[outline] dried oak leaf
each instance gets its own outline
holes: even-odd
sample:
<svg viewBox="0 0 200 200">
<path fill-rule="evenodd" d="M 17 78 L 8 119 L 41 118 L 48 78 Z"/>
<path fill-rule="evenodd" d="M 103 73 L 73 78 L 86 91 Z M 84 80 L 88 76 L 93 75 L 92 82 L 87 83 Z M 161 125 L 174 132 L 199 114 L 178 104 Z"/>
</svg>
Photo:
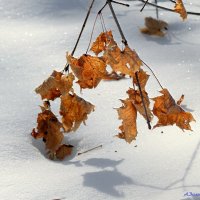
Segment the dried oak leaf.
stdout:
<svg viewBox="0 0 200 200">
<path fill-rule="evenodd" d="M 107 74 L 106 68 L 106 64 L 105 63 L 101 58 L 88 55 L 83 55 L 78 59 L 75 58 L 70 55 L 67 55 L 67 60 L 70 65 L 72 70 L 77 78 L 79 79 L 77 83 L 79 84 L 81 88 L 95 88 L 106 74 Z"/>
<path fill-rule="evenodd" d="M 153 98 L 153 99 L 155 102 L 153 110 L 154 115 L 158 117 L 158 121 L 157 123 L 154 127 L 164 126 L 176 124 L 177 126 L 183 130 L 191 130 L 190 122 L 195 120 L 190 112 L 186 112 L 178 105 L 177 105 L 175 101 L 172 97 L 167 89 L 163 89 L 163 90 L 159 92 L 163 94 L 164 95 Z"/>
<path fill-rule="evenodd" d="M 33 129 L 32 134 L 32 136 L 36 139 L 43 138 L 44 143 L 45 141 L 46 149 L 53 153 L 57 150 L 61 143 L 63 139 L 63 133 L 59 130 L 62 128 L 62 124 L 61 124 L 53 113 L 49 110 L 43 110 L 42 112 L 38 114 L 37 123 L 38 123 L 37 128 L 37 133 L 35 129 Z"/>
<path fill-rule="evenodd" d="M 71 155 L 72 154 L 73 146 L 72 145 L 68 145 L 64 144 L 62 145 L 57 149 L 56 154 L 56 158 L 60 160 L 62 160 L 66 157 Z"/>
<path fill-rule="evenodd" d="M 145 25 L 146 27 L 140 29 L 141 33 L 147 34 L 150 35 L 154 35 L 161 36 L 161 37 L 165 35 L 165 31 L 164 33 L 163 30 L 167 30 L 168 25 L 165 21 L 152 18 L 153 17 L 146 17 L 145 20 Z"/>
<path fill-rule="evenodd" d="M 137 73 L 140 84 L 142 90 L 145 90 L 145 87 L 147 82 L 149 78 L 149 76 L 145 71 L 140 68 L 140 69 Z M 135 83 L 138 87 L 138 83 L 135 75 L 134 75 L 133 79 L 134 85 Z"/>
<path fill-rule="evenodd" d="M 112 31 L 108 31 L 106 32 L 102 32 L 96 39 L 94 43 L 93 41 L 93 43 L 90 50 L 94 52 L 95 54 L 96 55 L 97 55 L 106 49 L 106 47 L 110 40 L 111 39 L 113 38 L 112 33 Z"/>
<path fill-rule="evenodd" d="M 141 60 L 135 51 L 130 49 L 128 45 L 126 45 L 124 50 L 122 52 L 120 49 L 117 45 L 113 38 L 110 41 L 110 42 L 106 48 L 103 55 L 103 60 L 107 63 L 105 64 L 110 65 L 114 72 L 115 70 L 116 74 L 117 72 L 121 72 L 123 74 L 131 76 L 134 76 L 135 72 L 139 71 L 141 64 L 142 66 L 142 62 Z"/>
<path fill-rule="evenodd" d="M 143 104 L 141 96 L 139 91 L 137 90 L 133 90 L 135 89 L 130 88 L 127 92 L 129 96 L 129 98 L 139 113 L 146 119 L 147 119 L 147 118 Z M 151 122 L 153 118 L 153 115 L 151 111 L 149 105 L 150 107 L 150 102 L 147 92 L 144 90 L 142 91 L 144 102 L 146 109 L 148 117 L 148 118 Z"/>
<path fill-rule="evenodd" d="M 75 131 L 77 130 L 82 122 L 85 124 L 85 122 L 87 119 L 87 115 L 91 113 L 91 111 L 94 111 L 94 105 L 91 104 L 75 94 L 67 94 L 63 96 L 61 96 L 61 100 L 60 113 L 62 116 L 62 120 L 63 126 L 66 132 Z"/>
<path fill-rule="evenodd" d="M 187 17 L 187 12 L 182 1 L 183 0 L 176 0 L 176 3 L 174 9 L 175 12 L 179 13 L 183 20 L 185 20 Z"/>
<path fill-rule="evenodd" d="M 64 75 L 63 73 L 55 71 L 54 70 L 50 77 L 43 82 L 40 86 L 35 89 L 36 93 L 40 94 L 42 99 L 53 100 L 60 96 L 62 94 L 68 93 L 71 89 L 72 91 L 73 81 L 75 77 L 72 73 L 67 74 L 69 75 Z"/>
<path fill-rule="evenodd" d="M 123 106 L 117 109 L 119 118 L 120 119 L 122 120 L 122 125 L 118 128 L 122 131 L 116 136 L 122 139 L 125 139 L 126 142 L 131 143 L 133 139 L 134 141 L 137 135 L 136 121 L 137 115 L 137 111 L 135 107 L 130 99 L 125 99 L 127 100 L 121 100 L 123 104 Z"/>
</svg>

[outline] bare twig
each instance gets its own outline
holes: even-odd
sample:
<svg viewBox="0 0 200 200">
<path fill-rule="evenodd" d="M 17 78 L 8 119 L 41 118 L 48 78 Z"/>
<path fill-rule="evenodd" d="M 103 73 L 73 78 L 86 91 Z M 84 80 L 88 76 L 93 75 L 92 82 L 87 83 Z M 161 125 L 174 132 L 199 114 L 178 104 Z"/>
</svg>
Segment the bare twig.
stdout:
<svg viewBox="0 0 200 200">
<path fill-rule="evenodd" d="M 98 148 L 102 148 L 103 145 L 99 145 L 99 146 L 92 148 L 83 152 L 78 153 L 78 155 L 81 155 L 85 153 L 89 152 Z"/>
<path fill-rule="evenodd" d="M 82 34 L 86 24 L 92 8 L 95 1 L 96 0 L 92 0 L 92 1 L 88 10 L 86 17 L 84 21 L 80 32 L 77 40 L 73 50 L 71 54 L 73 56 L 80 40 Z M 64 71 L 68 71 L 69 69 L 69 64 L 66 64 L 64 70 Z"/>
<path fill-rule="evenodd" d="M 144 1 L 144 4 L 140 11 L 141 13 L 147 4 L 148 2 L 148 1 L 149 0 Z"/>
<path fill-rule="evenodd" d="M 172 12 L 176 12 L 172 9 L 168 8 L 154 4 L 154 3 L 147 2 L 147 3 L 146 2 L 145 0 L 137 0 L 147 4 L 155 7 L 168 11 Z M 187 14 L 192 15 L 196 15 L 200 16 L 200 13 L 193 12 L 187 11 Z"/>
</svg>

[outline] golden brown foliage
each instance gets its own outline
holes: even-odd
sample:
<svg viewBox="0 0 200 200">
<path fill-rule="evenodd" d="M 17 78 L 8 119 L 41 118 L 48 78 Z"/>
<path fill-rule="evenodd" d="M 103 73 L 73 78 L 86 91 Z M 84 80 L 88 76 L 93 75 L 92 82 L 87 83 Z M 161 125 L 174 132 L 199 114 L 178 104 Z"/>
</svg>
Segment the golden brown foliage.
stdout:
<svg viewBox="0 0 200 200">
<path fill-rule="evenodd" d="M 142 62 L 139 57 L 135 51 L 130 49 L 127 45 L 123 51 L 119 50 L 121 49 L 117 46 L 117 43 L 113 40 L 111 40 L 104 53 L 103 58 L 107 65 L 110 65 L 114 72 L 115 70 L 116 74 L 117 72 L 121 72 L 121 73 L 126 75 L 133 76 L 135 72 L 139 71 L 140 67 L 142 64 Z"/>
<path fill-rule="evenodd" d="M 187 19 L 187 12 L 182 1 L 183 0 L 176 0 L 176 5 L 175 3 L 174 11 L 180 14 L 180 15 L 183 20 Z"/>
<path fill-rule="evenodd" d="M 155 102 L 153 110 L 154 115 L 158 117 L 158 121 L 154 128 L 156 127 L 170 125 L 176 124 L 177 126 L 183 130 L 191 130 L 191 127 L 189 123 L 192 121 L 196 121 L 195 120 L 190 112 L 186 112 L 178 105 L 177 105 L 175 101 L 170 94 L 166 88 L 159 92 L 163 94 L 164 95 L 153 98 L 153 99 Z"/>
<path fill-rule="evenodd" d="M 42 99 L 53 100 L 60 96 L 62 94 L 68 93 L 72 88 L 74 77 L 75 76 L 71 73 L 67 76 L 60 72 L 54 71 L 53 72 L 50 77 L 43 82 L 40 86 L 35 89 L 36 93 L 40 94 Z"/>
<path fill-rule="evenodd" d="M 136 121 L 137 115 L 137 111 L 135 107 L 130 99 L 125 99 L 127 100 L 121 100 L 123 104 L 123 106 L 117 109 L 119 118 L 120 119 L 122 120 L 122 125 L 118 128 L 122 131 L 117 136 L 122 139 L 125 139 L 126 142 L 131 143 L 133 139 L 134 141 L 137 135 Z"/>
<path fill-rule="evenodd" d="M 144 107 L 143 105 L 141 96 L 139 91 L 137 90 L 133 90 L 135 89 L 130 88 L 127 92 L 129 96 L 129 98 L 135 107 L 138 112 L 147 120 L 147 118 Z M 153 115 L 151 111 L 149 105 L 150 107 L 150 102 L 147 92 L 143 90 L 142 93 L 144 101 L 145 106 L 147 111 L 148 119 L 151 121 L 153 117 Z"/>
<path fill-rule="evenodd" d="M 60 146 L 56 152 L 56 158 L 60 160 L 62 160 L 66 157 L 71 155 L 72 154 L 73 146 L 71 145 L 66 145 L 64 144 Z"/>
<path fill-rule="evenodd" d="M 149 76 L 145 71 L 140 68 L 139 72 L 137 72 L 138 77 L 140 84 L 142 90 L 145 90 L 145 87 L 147 82 L 149 78 Z M 133 83 L 137 85 L 138 87 L 138 83 L 135 75 L 134 73 L 133 82 Z"/>
<path fill-rule="evenodd" d="M 79 79 L 78 82 L 81 88 L 94 88 L 98 85 L 101 80 L 107 73 L 106 69 L 106 65 L 104 61 L 101 58 L 88 55 L 83 55 L 78 59 L 75 58 L 70 55 L 67 55 L 67 60 L 70 65 L 72 70 L 77 78 Z"/>
<path fill-rule="evenodd" d="M 62 128 L 62 124 L 61 124 L 53 113 L 49 110 L 43 110 L 42 112 L 38 114 L 37 123 L 37 133 L 34 128 L 31 135 L 36 139 L 43 138 L 44 143 L 45 141 L 46 149 L 53 153 L 57 150 L 61 143 L 63 139 L 63 133 L 59 130 Z"/>
<path fill-rule="evenodd" d="M 85 124 L 85 122 L 87 119 L 87 115 L 94 111 L 94 105 L 91 104 L 75 94 L 71 95 L 72 94 L 67 94 L 63 96 L 61 96 L 61 100 L 60 113 L 62 116 L 62 120 L 63 126 L 66 132 L 75 131 L 77 130 L 82 122 Z"/>
<path fill-rule="evenodd" d="M 106 31 L 108 32 L 103 32 L 96 38 L 95 43 L 94 41 L 90 50 L 94 52 L 96 54 L 94 55 L 98 55 L 101 52 L 105 50 L 107 45 L 112 38 L 113 40 L 112 32 L 110 31 Z"/>
<path fill-rule="evenodd" d="M 140 30 L 142 33 L 150 35 L 154 35 L 161 36 L 161 37 L 165 35 L 165 32 L 163 32 L 164 28 L 166 30 L 168 26 L 168 25 L 165 21 L 152 18 L 153 17 L 146 17 L 145 20 L 145 25 L 146 27 L 140 29 Z"/>
</svg>

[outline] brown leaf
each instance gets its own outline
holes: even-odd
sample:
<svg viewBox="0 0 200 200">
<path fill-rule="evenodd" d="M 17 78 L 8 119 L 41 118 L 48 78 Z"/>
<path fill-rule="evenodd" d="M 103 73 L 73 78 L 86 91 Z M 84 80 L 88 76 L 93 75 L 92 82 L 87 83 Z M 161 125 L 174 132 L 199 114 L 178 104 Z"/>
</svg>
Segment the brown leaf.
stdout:
<svg viewBox="0 0 200 200">
<path fill-rule="evenodd" d="M 66 145 L 64 144 L 62 145 L 57 149 L 56 154 L 56 158 L 60 160 L 62 160 L 66 157 L 71 155 L 72 154 L 73 146 L 71 145 Z"/>
<path fill-rule="evenodd" d="M 195 120 L 190 112 L 186 112 L 178 105 L 177 105 L 175 101 L 170 94 L 166 88 L 159 92 L 163 94 L 164 95 L 153 98 L 153 99 L 155 102 L 153 110 L 154 115 L 158 117 L 158 121 L 156 125 L 154 127 L 164 126 L 176 124 L 177 126 L 183 130 L 191 130 L 190 122 Z"/>
<path fill-rule="evenodd" d="M 66 132 L 75 131 L 77 130 L 82 122 L 85 124 L 85 122 L 87 119 L 87 115 L 91 113 L 94 109 L 94 105 L 91 104 L 75 94 L 71 95 L 72 94 L 67 94 L 63 96 L 61 96 L 61 102 L 60 113 L 62 116 L 62 120 L 63 126 Z"/>
<path fill-rule="evenodd" d="M 180 14 L 180 15 L 183 20 L 187 19 L 187 12 L 182 1 L 183 0 L 176 0 L 176 5 L 175 3 L 174 11 Z"/>
<path fill-rule="evenodd" d="M 123 106 L 117 109 L 119 118 L 120 119 L 122 120 L 122 125 L 118 128 L 122 131 L 117 136 L 122 139 L 124 139 L 127 141 L 125 142 L 131 143 L 133 139 L 134 141 L 137 135 L 136 121 L 137 115 L 137 111 L 135 107 L 132 103 L 132 101 L 128 99 L 125 100 L 122 100 Z"/>
<path fill-rule="evenodd" d="M 165 21 L 152 18 L 153 17 L 146 17 L 145 20 L 145 26 L 147 26 L 139 30 L 141 31 L 141 32 L 145 34 L 154 35 L 161 36 L 161 37 L 165 35 L 166 34 L 162 31 L 165 29 L 166 30 L 168 26 L 168 25 Z"/>
<path fill-rule="evenodd" d="M 75 58 L 70 55 L 67 55 L 67 60 L 70 65 L 72 70 L 77 78 L 79 79 L 78 82 L 81 88 L 94 88 L 98 85 L 101 80 L 107 73 L 106 69 L 106 65 L 104 61 L 98 57 L 94 57 L 89 55 L 83 55 L 78 59 Z"/>
<path fill-rule="evenodd" d="M 37 133 L 34 128 L 31 135 L 36 139 L 43 138 L 44 143 L 45 141 L 46 149 L 53 153 L 57 150 L 61 143 L 64 137 L 60 130 L 62 128 L 62 124 L 61 124 L 53 113 L 49 110 L 44 110 L 43 112 L 38 114 L 37 123 L 38 123 L 37 128 Z"/>
<path fill-rule="evenodd" d="M 96 56 L 97 54 L 98 56 L 98 54 L 106 49 L 106 47 L 110 40 L 111 39 L 113 38 L 112 33 L 112 31 L 108 31 L 106 32 L 102 32 L 97 38 L 95 42 L 94 41 L 90 50 L 94 52 Z"/>
<path fill-rule="evenodd" d="M 111 73 L 107 73 L 103 78 L 103 80 L 110 80 L 108 81 L 113 80 L 120 80 L 125 78 L 125 74 L 120 73 L 120 74 L 115 73 L 117 72 L 112 71 Z"/>
<path fill-rule="evenodd" d="M 75 76 L 71 73 L 68 75 L 67 76 L 61 73 L 62 72 L 53 71 L 53 72 L 50 77 L 43 82 L 40 86 L 35 89 L 36 93 L 40 94 L 42 99 L 53 100 L 60 96 L 62 94 L 68 93 L 72 88 L 74 77 Z"/>
<path fill-rule="evenodd" d="M 137 72 L 138 76 L 138 77 L 140 84 L 142 90 L 145 90 L 145 87 L 147 82 L 149 78 L 149 76 L 145 71 L 140 68 L 139 72 Z M 133 79 L 134 85 L 135 83 L 138 87 L 138 83 L 135 75 L 135 73 Z"/>
<path fill-rule="evenodd" d="M 117 72 L 121 72 L 121 73 L 126 75 L 133 76 L 135 72 L 139 71 L 139 69 L 142 64 L 142 62 L 139 57 L 135 51 L 130 49 L 128 45 L 127 44 L 125 48 L 122 52 L 120 49 L 117 45 L 117 43 L 112 39 L 104 52 L 103 58 L 106 63 L 106 64 L 110 65 L 114 72 L 115 70 L 116 74 Z"/>
<path fill-rule="evenodd" d="M 129 98 L 134 105 L 138 112 L 146 119 L 147 119 L 147 118 L 143 104 L 141 96 L 139 91 L 137 90 L 133 90 L 135 89 L 130 88 L 127 92 L 129 96 Z M 144 89 L 142 92 L 145 106 L 147 111 L 148 119 L 151 121 L 153 117 L 153 115 L 149 107 L 150 105 L 150 103 L 148 95 L 146 91 Z"/>
</svg>

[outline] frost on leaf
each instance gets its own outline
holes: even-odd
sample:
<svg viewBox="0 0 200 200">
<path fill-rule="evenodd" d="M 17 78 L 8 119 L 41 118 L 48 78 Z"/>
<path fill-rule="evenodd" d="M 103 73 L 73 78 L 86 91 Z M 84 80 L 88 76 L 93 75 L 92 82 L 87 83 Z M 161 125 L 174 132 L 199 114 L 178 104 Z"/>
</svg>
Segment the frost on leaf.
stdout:
<svg viewBox="0 0 200 200">
<path fill-rule="evenodd" d="M 154 127 L 164 126 L 176 124 L 177 126 L 183 130 L 191 130 L 190 122 L 195 121 L 195 120 L 190 112 L 186 112 L 178 105 L 177 105 L 175 101 L 172 97 L 167 89 L 163 89 L 163 90 L 159 92 L 162 93 L 162 96 L 159 96 L 152 99 L 155 101 L 155 102 L 153 110 L 154 115 L 158 117 L 158 121 L 156 125 Z"/>
<path fill-rule="evenodd" d="M 67 76 L 60 72 L 54 71 L 53 72 L 50 77 L 43 82 L 40 86 L 35 89 L 36 93 L 40 94 L 42 99 L 53 100 L 60 96 L 62 94 L 68 93 L 72 88 L 74 77 L 75 76 L 71 73 L 68 75 Z"/>
<path fill-rule="evenodd" d="M 147 120 L 147 118 L 144 107 L 140 93 L 138 90 L 133 90 L 135 89 L 130 88 L 127 92 L 129 96 L 129 98 L 135 107 L 138 112 Z M 144 102 L 146 109 L 148 117 L 149 120 L 151 121 L 153 117 L 153 115 L 151 111 L 149 105 L 150 107 L 150 102 L 147 92 L 143 90 L 142 92 L 143 96 Z"/>
<path fill-rule="evenodd" d="M 176 0 L 176 5 L 175 3 L 174 11 L 180 14 L 180 15 L 183 20 L 187 19 L 187 12 L 182 1 L 183 0 Z"/>
<path fill-rule="evenodd" d="M 57 150 L 61 143 L 63 139 L 63 133 L 59 130 L 62 128 L 62 124 L 61 124 L 53 113 L 49 110 L 43 110 L 42 112 L 38 114 L 37 123 L 38 124 L 36 130 L 37 128 L 37 132 L 34 128 L 31 135 L 36 139 L 43 138 L 43 140 L 45 143 L 46 149 L 53 153 Z"/>
<path fill-rule="evenodd" d="M 110 40 L 113 39 L 112 32 L 110 31 L 106 31 L 108 32 L 102 32 L 97 38 L 95 42 L 94 41 L 90 50 L 94 52 L 95 54 L 96 55 L 97 55 L 106 49 L 106 47 Z"/>
<path fill-rule="evenodd" d="M 71 155 L 72 154 L 73 146 L 71 145 L 66 145 L 64 144 L 60 146 L 56 152 L 56 158 L 60 160 L 62 160 L 66 157 Z"/>
<path fill-rule="evenodd" d="M 77 78 L 79 79 L 78 82 L 81 88 L 95 88 L 107 73 L 106 69 L 106 65 L 104 61 L 101 58 L 88 55 L 83 55 L 78 59 L 75 58 L 70 55 L 67 55 L 67 60 L 70 65 L 72 70 Z"/>
<path fill-rule="evenodd" d="M 140 29 L 141 33 L 147 34 L 150 35 L 154 35 L 161 36 L 161 37 L 165 35 L 164 29 L 165 30 L 167 30 L 168 25 L 165 21 L 152 18 L 153 17 L 146 17 L 145 20 L 145 25 L 146 27 Z"/>
<path fill-rule="evenodd" d="M 121 73 L 126 75 L 133 76 L 135 72 L 139 71 L 140 67 L 142 64 L 142 62 L 139 57 L 135 51 L 130 49 L 128 45 L 126 45 L 124 50 L 122 52 L 120 49 L 117 45 L 117 43 L 112 39 L 104 52 L 103 59 L 106 63 L 108 65 L 110 65 L 114 72 L 115 70 L 116 74 L 117 72 L 121 72 Z"/>
<path fill-rule="evenodd" d="M 122 125 L 118 128 L 122 131 L 117 136 L 122 139 L 125 139 L 126 142 L 131 143 L 133 139 L 134 141 L 137 135 L 136 121 L 137 115 L 137 111 L 135 107 L 130 99 L 125 99 L 127 100 L 121 100 L 123 104 L 123 106 L 117 109 L 119 118 L 120 119 L 122 120 Z"/>
<path fill-rule="evenodd" d="M 77 130 L 82 122 L 85 124 L 85 122 L 87 119 L 87 115 L 91 113 L 94 109 L 94 105 L 91 104 L 75 94 L 67 94 L 63 96 L 61 96 L 61 100 L 60 113 L 62 116 L 62 120 L 63 126 L 66 132 L 75 131 Z"/>
</svg>

